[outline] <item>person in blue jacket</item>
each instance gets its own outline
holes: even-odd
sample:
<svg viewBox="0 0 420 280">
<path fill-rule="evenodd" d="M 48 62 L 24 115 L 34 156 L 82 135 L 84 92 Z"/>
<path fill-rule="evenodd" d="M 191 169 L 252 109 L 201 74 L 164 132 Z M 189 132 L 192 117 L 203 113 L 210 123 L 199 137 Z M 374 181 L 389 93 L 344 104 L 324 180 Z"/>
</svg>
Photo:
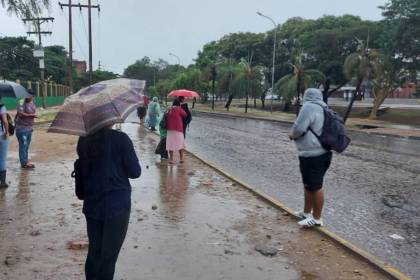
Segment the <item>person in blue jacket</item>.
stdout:
<svg viewBox="0 0 420 280">
<path fill-rule="evenodd" d="M 131 186 L 129 180 L 140 177 L 141 173 L 141 167 L 132 142 L 126 133 L 106 128 L 94 134 L 78 138 L 77 148 L 81 169 L 81 177 L 84 187 L 84 195 L 83 212 L 86 218 L 89 243 L 88 253 L 85 265 L 86 280 L 112 280 L 114 275 L 116 262 L 127 232 L 131 207 Z"/>
</svg>

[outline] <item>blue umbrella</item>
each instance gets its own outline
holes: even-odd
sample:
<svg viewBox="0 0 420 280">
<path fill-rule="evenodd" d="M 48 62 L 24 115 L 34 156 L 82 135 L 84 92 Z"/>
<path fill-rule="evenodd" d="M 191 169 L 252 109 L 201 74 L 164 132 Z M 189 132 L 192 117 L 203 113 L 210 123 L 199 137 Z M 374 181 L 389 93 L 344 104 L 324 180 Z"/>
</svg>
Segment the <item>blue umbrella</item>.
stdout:
<svg viewBox="0 0 420 280">
<path fill-rule="evenodd" d="M 32 96 L 24 87 L 14 82 L 4 80 L 0 80 L 0 95 L 1 97 L 22 98 L 28 98 Z"/>
</svg>

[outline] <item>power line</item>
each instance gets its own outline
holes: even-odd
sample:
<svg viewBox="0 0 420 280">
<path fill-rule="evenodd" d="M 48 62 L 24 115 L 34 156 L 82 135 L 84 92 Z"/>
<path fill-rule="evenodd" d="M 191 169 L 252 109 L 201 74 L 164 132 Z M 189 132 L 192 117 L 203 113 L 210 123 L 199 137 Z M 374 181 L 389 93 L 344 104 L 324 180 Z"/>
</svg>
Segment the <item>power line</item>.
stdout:
<svg viewBox="0 0 420 280">
<path fill-rule="evenodd" d="M 83 25 L 83 29 L 87 40 L 89 40 L 89 35 L 88 35 L 86 26 L 84 18 L 81 10 L 80 9 L 79 16 L 81 19 Z"/>
<path fill-rule="evenodd" d="M 75 4 L 71 4 L 71 1 L 69 1 L 69 4 L 65 4 L 59 3 L 61 7 L 67 7 L 71 9 L 75 7 L 80 8 L 78 9 L 86 8 L 88 9 L 88 13 L 89 43 L 89 82 L 91 85 L 93 78 L 93 69 L 92 60 L 93 62 L 92 55 L 92 23 L 91 12 L 92 8 L 97 9 L 100 11 L 100 6 L 98 5 L 91 5 L 91 0 L 88 0 L 88 4 L 87 5 Z"/>
<path fill-rule="evenodd" d="M 82 53 L 83 58 L 86 60 L 87 60 L 87 56 L 88 57 L 78 38 L 77 34 L 73 32 L 73 34 L 72 34 L 76 40 L 76 42 L 79 48 Z M 65 17 L 64 13 L 62 10 L 62 15 L 66 21 L 68 25 L 69 24 L 70 26 L 70 24 L 69 20 Z M 70 53 L 70 50 L 69 51 Z"/>
</svg>

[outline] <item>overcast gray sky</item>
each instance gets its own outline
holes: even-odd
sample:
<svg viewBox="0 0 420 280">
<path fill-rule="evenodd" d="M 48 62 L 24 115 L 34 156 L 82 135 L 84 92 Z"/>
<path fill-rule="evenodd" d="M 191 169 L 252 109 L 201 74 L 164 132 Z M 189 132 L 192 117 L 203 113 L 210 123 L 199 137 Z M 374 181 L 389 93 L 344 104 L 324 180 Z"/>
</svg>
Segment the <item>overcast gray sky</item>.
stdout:
<svg viewBox="0 0 420 280">
<path fill-rule="evenodd" d="M 95 10 L 93 14 L 94 68 L 97 68 L 99 58 L 104 69 L 121 73 L 126 66 L 145 56 L 149 56 L 153 61 L 160 57 L 174 64 L 178 61 L 167 54 L 171 52 L 179 56 L 183 65 L 190 64 L 204 44 L 231 32 L 263 32 L 273 28 L 272 23 L 267 20 L 256 15 L 256 11 L 260 11 L 280 23 L 291 17 L 298 16 L 305 18 L 317 18 L 323 15 L 338 15 L 349 14 L 360 15 L 363 19 L 376 20 L 381 19 L 381 12 L 377 7 L 387 2 L 386 0 L 294 0 L 290 1 L 280 0 L 100 0 L 92 0 L 92 4 L 101 4 L 100 18 Z M 53 32 L 52 36 L 45 37 L 44 45 L 59 44 L 68 47 L 68 10 L 61 11 L 56 0 L 52 0 L 50 15 L 56 18 L 55 22 L 46 26 Z M 74 33 L 74 56 L 78 59 L 88 60 L 87 33 L 87 13 L 86 9 L 80 13 L 78 9 L 73 9 Z M 10 16 L 0 6 L 0 36 L 26 36 L 26 28 L 16 16 Z M 80 0 L 75 2 L 87 3 L 87 0 Z M 65 4 L 68 0 L 60 0 Z"/>
</svg>

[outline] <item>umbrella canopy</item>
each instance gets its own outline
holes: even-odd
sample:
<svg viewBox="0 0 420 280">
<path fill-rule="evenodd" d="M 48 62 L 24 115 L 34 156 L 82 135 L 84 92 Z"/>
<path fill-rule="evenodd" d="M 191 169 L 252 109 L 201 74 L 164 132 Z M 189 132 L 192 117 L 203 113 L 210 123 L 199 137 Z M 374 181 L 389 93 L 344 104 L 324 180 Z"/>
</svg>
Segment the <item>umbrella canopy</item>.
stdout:
<svg viewBox="0 0 420 280">
<path fill-rule="evenodd" d="M 1 97 L 22 98 L 28 98 L 32 96 L 23 86 L 12 81 L 0 80 L 0 95 Z"/>
<path fill-rule="evenodd" d="M 171 94 L 167 95 L 170 97 L 184 97 L 195 98 L 199 98 L 199 94 L 196 92 L 184 89 L 179 89 L 181 90 L 175 90 L 169 93 Z"/>
<path fill-rule="evenodd" d="M 68 97 L 48 130 L 50 132 L 84 136 L 94 133 L 103 128 L 124 121 L 132 111 L 143 104 L 143 92 L 145 88 L 145 81 L 120 78 L 112 80 L 103 81 L 83 89 L 75 94 Z"/>
</svg>

